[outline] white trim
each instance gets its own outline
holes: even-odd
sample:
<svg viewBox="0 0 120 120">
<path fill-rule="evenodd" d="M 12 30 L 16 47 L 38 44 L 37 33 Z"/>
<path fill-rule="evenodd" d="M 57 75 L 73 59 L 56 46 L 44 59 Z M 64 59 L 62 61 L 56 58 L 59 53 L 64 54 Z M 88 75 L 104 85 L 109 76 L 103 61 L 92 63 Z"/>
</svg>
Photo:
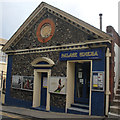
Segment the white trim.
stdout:
<svg viewBox="0 0 120 120">
<path fill-rule="evenodd" d="M 47 95 L 46 106 L 46 110 L 49 111 L 50 109 L 50 94 L 48 90 L 49 88 L 49 79 L 51 75 L 51 69 L 35 69 L 34 72 L 34 81 L 33 96 L 33 107 L 39 107 L 40 106 L 40 102 L 41 98 L 40 99 L 41 93 L 40 95 L 41 91 L 41 81 L 40 77 L 41 79 L 41 74 L 42 72 L 46 72 L 48 75 L 47 79 L 48 77 L 47 91 Z"/>
<path fill-rule="evenodd" d="M 88 30 L 93 33 L 94 33 L 99 36 L 103 38 L 104 39 L 108 39 L 112 40 L 113 38 L 109 36 L 109 35 L 102 31 L 98 29 L 83 21 L 65 12 L 50 5 L 44 2 L 42 2 L 39 7 L 38 6 L 35 10 L 27 19 L 16 32 L 5 45 L 2 50 L 5 51 L 6 51 L 6 50 L 14 41 L 24 29 L 28 26 L 30 22 L 36 18 L 38 14 L 40 14 L 40 18 L 42 15 L 40 13 L 44 8 L 47 8 L 51 10 L 52 12 L 53 10 L 55 14 L 56 13 L 63 16 L 62 18 L 67 18 L 67 20 L 70 20 L 76 24 L 77 24 L 85 28 L 87 32 L 87 30 Z"/>
<path fill-rule="evenodd" d="M 77 24 L 78 24 L 88 30 L 89 30 L 94 33 L 104 38 L 112 38 L 104 32 L 97 28 L 96 28 L 89 24 L 71 15 L 65 12 L 50 5 L 46 3 L 44 3 L 44 7 L 45 7 L 53 11 L 54 11 L 59 14 L 63 16 L 64 18 L 65 16 L 67 20 L 68 19 Z"/>
<path fill-rule="evenodd" d="M 31 53 L 44 52 L 50 51 L 48 52 L 52 51 L 67 50 L 71 49 L 72 50 L 77 49 L 81 49 L 90 48 L 86 45 L 97 43 L 107 43 L 105 42 L 111 43 L 111 41 L 109 40 L 104 40 L 104 41 L 100 39 L 96 39 L 96 41 L 93 40 L 93 41 L 80 42 L 80 43 L 63 45 L 57 46 L 42 47 L 28 49 L 14 50 L 9 50 L 4 53 L 8 53 L 21 54 Z M 100 45 L 99 48 L 100 46 L 103 47 L 101 46 L 105 47 L 105 45 Z M 94 48 L 95 47 L 97 46 L 90 46 Z M 83 47 L 80 47 L 81 46 Z"/>
<path fill-rule="evenodd" d="M 74 60 L 70 61 L 67 61 L 67 88 L 66 103 L 66 111 L 67 113 L 67 109 L 71 107 L 69 106 L 74 103 L 74 84 L 75 80 L 74 82 L 75 78 L 75 62 L 83 63 L 86 62 L 90 62 L 90 68 L 91 66 L 90 73 L 90 91 L 89 95 L 90 93 L 89 98 L 89 115 L 91 115 L 91 101 L 92 87 L 92 60 Z"/>
<path fill-rule="evenodd" d="M 114 117 L 120 117 L 120 115 L 118 114 L 113 113 L 109 112 L 109 116 L 110 115 Z"/>
<path fill-rule="evenodd" d="M 39 107 L 40 105 L 40 101 L 41 99 L 40 100 L 41 86 L 41 81 L 40 77 L 41 79 L 41 74 L 39 74 L 35 69 L 34 71 L 34 80 L 33 93 L 33 107 Z"/>
<path fill-rule="evenodd" d="M 67 61 L 67 88 L 66 101 L 66 111 L 67 113 L 67 109 L 70 108 L 71 104 L 74 103 L 74 86 L 75 72 L 75 63 L 71 61 Z"/>
<path fill-rule="evenodd" d="M 111 56 L 109 48 L 107 48 L 106 55 L 106 106 L 105 115 L 108 115 L 109 103 L 109 97 L 110 93 L 109 86 L 109 63 L 110 61 L 109 60 Z"/>
<path fill-rule="evenodd" d="M 51 76 L 51 69 L 46 69 L 48 68 L 44 69 L 34 69 L 34 80 L 33 95 L 33 107 L 39 107 L 40 106 L 40 102 L 41 98 L 40 99 L 41 95 L 40 96 L 41 92 L 41 74 L 42 72 L 46 72 L 48 75 L 47 80 L 48 78 L 47 85 L 47 95 L 46 106 L 46 110 L 49 111 L 50 109 L 50 100 L 49 85 L 49 80 Z M 54 65 L 55 63 L 50 59 L 46 57 L 39 57 L 35 59 L 31 64 L 32 66 L 37 67 L 49 67 Z M 39 62 L 41 61 L 44 61 L 50 64 L 48 65 L 49 64 L 39 65 L 35 65 Z"/>
<path fill-rule="evenodd" d="M 91 65 L 90 76 L 90 89 L 89 102 L 89 117 L 91 114 L 91 102 L 92 90 L 92 60 L 90 61 Z"/>
<path fill-rule="evenodd" d="M 32 66 L 37 67 L 52 67 L 55 63 L 50 59 L 46 57 L 39 57 L 35 59 L 31 64 Z M 50 64 L 38 64 L 36 63 L 40 62 L 43 61 L 48 63 Z"/>
</svg>

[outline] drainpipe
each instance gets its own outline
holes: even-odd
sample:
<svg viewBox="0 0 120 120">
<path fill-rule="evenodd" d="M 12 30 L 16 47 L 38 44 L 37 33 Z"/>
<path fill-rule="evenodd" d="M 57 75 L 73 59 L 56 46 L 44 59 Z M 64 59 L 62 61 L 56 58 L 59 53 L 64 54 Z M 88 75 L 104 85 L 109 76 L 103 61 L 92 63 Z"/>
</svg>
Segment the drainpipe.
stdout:
<svg viewBox="0 0 120 120">
<path fill-rule="evenodd" d="M 109 48 L 107 48 L 106 55 L 106 108 L 105 115 L 108 115 L 109 105 L 109 97 L 110 93 L 109 84 L 109 62 L 111 55 Z"/>
</svg>

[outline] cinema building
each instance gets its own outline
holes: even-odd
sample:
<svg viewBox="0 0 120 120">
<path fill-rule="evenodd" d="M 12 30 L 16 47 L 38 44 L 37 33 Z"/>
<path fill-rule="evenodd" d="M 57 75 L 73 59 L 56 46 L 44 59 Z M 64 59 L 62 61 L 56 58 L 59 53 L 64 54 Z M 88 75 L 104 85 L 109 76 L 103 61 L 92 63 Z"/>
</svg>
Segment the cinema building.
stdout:
<svg viewBox="0 0 120 120">
<path fill-rule="evenodd" d="M 6 85 L 6 89 L 5 104 L 9 105 L 13 105 L 37 109 L 40 110 L 60 112 L 74 113 L 86 115 L 99 115 L 101 116 L 108 115 L 110 104 L 109 97 L 111 93 L 110 90 L 110 80 L 114 77 L 110 74 L 111 64 L 110 65 L 112 50 L 112 45 L 113 37 L 98 29 L 78 19 L 73 16 L 50 5 L 46 3 L 42 2 L 28 18 L 10 39 L 3 48 L 3 50 L 8 56 L 8 64 Z"/>
</svg>

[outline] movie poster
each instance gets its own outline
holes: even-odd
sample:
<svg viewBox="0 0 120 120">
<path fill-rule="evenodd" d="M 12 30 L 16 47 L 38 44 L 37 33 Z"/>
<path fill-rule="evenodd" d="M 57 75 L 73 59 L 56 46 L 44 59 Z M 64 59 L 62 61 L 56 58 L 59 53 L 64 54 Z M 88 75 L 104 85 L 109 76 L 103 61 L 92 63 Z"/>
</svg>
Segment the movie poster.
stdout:
<svg viewBox="0 0 120 120">
<path fill-rule="evenodd" d="M 95 90 L 99 90 L 103 91 L 104 89 L 104 72 L 102 71 L 93 71 L 93 76 L 92 89 Z"/>
<path fill-rule="evenodd" d="M 49 92 L 53 93 L 62 94 L 66 94 L 66 77 L 50 77 L 49 91 Z"/>
<path fill-rule="evenodd" d="M 13 75 L 12 78 L 12 88 L 20 89 L 29 90 L 33 90 L 33 83 L 34 77 L 32 76 L 25 76 Z"/>
</svg>

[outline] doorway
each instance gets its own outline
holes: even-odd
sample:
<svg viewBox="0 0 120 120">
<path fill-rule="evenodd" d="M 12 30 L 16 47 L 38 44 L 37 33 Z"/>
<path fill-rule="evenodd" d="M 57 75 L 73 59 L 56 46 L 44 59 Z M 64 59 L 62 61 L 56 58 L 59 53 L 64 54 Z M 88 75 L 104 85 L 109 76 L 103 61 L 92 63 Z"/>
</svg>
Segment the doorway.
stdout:
<svg viewBox="0 0 120 120">
<path fill-rule="evenodd" d="M 40 101 L 40 107 L 45 108 L 46 107 L 47 93 L 47 75 L 48 77 L 47 73 L 41 73 L 41 94 L 40 92 L 41 98 L 40 96 L 41 100 L 40 99 L 41 103 Z"/>
<path fill-rule="evenodd" d="M 75 81 L 74 96 L 74 103 L 89 104 L 89 100 L 90 88 L 90 62 L 78 63 L 77 61 L 75 64 Z"/>
<path fill-rule="evenodd" d="M 45 82 L 47 77 L 47 82 L 49 83 L 49 79 L 51 75 L 51 68 L 55 63 L 50 59 L 46 57 L 39 57 L 34 60 L 33 61 L 31 64 L 35 69 L 34 70 L 34 83 L 33 87 L 34 85 L 33 90 L 33 104 L 32 106 L 36 108 L 37 107 L 44 106 L 47 111 L 51 110 L 50 109 L 50 94 L 48 90 L 48 88 L 47 90 L 49 84 L 48 84 L 46 83 L 45 85 Z"/>
<path fill-rule="evenodd" d="M 34 69 L 34 83 L 33 98 L 33 107 L 37 108 L 38 107 L 45 109 L 48 111 L 50 110 L 50 92 L 49 94 L 47 87 L 48 89 L 48 84 L 47 84 L 49 82 L 49 78 L 51 74 L 51 69 Z M 47 80 L 47 83 L 46 82 Z"/>
</svg>

